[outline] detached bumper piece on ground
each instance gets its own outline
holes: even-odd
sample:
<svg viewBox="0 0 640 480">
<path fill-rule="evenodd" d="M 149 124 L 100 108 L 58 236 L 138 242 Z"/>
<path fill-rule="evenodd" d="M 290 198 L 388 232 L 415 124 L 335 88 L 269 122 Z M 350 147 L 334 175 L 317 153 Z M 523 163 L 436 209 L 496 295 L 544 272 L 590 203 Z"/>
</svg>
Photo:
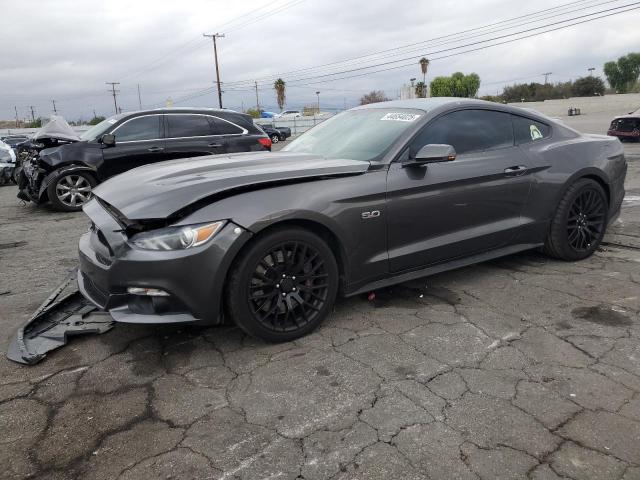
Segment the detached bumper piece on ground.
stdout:
<svg viewBox="0 0 640 480">
<path fill-rule="evenodd" d="M 87 334 L 102 334 L 112 329 L 115 323 L 108 313 L 100 310 L 81 295 L 75 282 L 77 272 L 74 271 L 51 295 L 36 311 L 27 324 L 18 330 L 9 347 L 7 357 L 11 360 L 19 363 L 32 365 L 39 362 L 51 351 L 65 345 L 71 336 Z"/>
</svg>

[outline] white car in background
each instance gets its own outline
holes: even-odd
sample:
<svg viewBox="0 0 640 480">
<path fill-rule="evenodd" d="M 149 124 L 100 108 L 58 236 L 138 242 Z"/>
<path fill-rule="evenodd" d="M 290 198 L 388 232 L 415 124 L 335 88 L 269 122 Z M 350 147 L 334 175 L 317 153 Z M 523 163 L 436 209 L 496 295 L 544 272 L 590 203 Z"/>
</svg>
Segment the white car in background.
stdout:
<svg viewBox="0 0 640 480">
<path fill-rule="evenodd" d="M 0 185 L 7 184 L 11 182 L 13 177 L 13 172 L 16 166 L 16 156 L 14 151 L 12 147 L 0 140 Z"/>
<path fill-rule="evenodd" d="M 285 110 L 278 114 L 274 115 L 274 118 L 284 119 L 301 117 L 302 115 L 301 111 L 295 110 Z"/>
</svg>

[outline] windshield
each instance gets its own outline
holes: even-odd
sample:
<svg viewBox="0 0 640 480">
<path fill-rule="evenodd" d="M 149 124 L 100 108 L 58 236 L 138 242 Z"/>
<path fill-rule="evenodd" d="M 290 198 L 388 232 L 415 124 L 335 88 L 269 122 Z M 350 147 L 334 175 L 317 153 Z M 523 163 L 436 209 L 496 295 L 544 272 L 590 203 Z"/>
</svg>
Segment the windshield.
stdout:
<svg viewBox="0 0 640 480">
<path fill-rule="evenodd" d="M 115 123 L 124 115 L 115 115 L 110 117 L 95 125 L 80 135 L 80 140 L 90 141 L 95 140 L 101 136 Z"/>
<path fill-rule="evenodd" d="M 304 134 L 282 150 L 284 151 L 316 154 L 331 159 L 348 159 L 370 161 L 381 157 L 400 136 L 422 116 L 422 112 L 417 110 L 367 109 L 346 111 L 321 123 Z"/>
</svg>

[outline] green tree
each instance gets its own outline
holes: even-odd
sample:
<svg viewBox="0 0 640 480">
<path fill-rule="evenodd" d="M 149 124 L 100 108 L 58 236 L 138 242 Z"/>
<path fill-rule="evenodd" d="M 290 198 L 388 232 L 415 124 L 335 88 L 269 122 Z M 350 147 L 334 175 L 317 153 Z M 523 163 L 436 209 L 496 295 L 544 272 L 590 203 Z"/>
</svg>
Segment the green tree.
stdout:
<svg viewBox="0 0 640 480">
<path fill-rule="evenodd" d="M 578 79 L 573 82 L 572 89 L 572 95 L 580 97 L 587 96 L 600 95 L 604 95 L 605 91 L 605 87 L 604 83 L 601 78 L 592 76 L 586 76 Z"/>
<path fill-rule="evenodd" d="M 426 85 L 423 81 L 419 82 L 415 85 L 415 93 L 418 98 L 425 98 L 426 96 Z"/>
<path fill-rule="evenodd" d="M 384 102 L 390 100 L 386 96 L 383 91 L 378 90 L 374 90 L 364 95 L 360 99 L 360 105 L 364 105 L 372 103 Z"/>
<path fill-rule="evenodd" d="M 32 121 L 31 121 L 26 124 L 26 128 L 38 128 L 42 127 L 42 119 L 39 117 Z"/>
<path fill-rule="evenodd" d="M 430 83 L 431 95 L 433 97 L 453 96 L 454 97 L 463 97 L 467 98 L 476 96 L 480 86 L 480 78 L 477 74 L 473 73 L 466 75 L 461 72 L 456 72 L 449 77 L 443 76 L 437 77 Z"/>
<path fill-rule="evenodd" d="M 243 112 L 254 118 L 260 118 L 261 116 L 261 111 L 260 111 L 255 108 L 250 108 Z"/>
<path fill-rule="evenodd" d="M 279 77 L 274 83 L 274 88 L 276 92 L 277 98 L 277 102 L 280 110 L 283 110 L 286 102 L 286 83 Z"/>
<path fill-rule="evenodd" d="M 640 53 L 630 53 L 625 56 L 620 57 L 617 61 L 612 61 L 605 63 L 603 69 L 608 82 L 617 93 L 625 93 L 629 91 L 638 80 L 640 76 Z"/>
<path fill-rule="evenodd" d="M 95 116 L 87 123 L 90 125 L 95 125 L 105 120 L 105 117 L 103 116 Z"/>
</svg>

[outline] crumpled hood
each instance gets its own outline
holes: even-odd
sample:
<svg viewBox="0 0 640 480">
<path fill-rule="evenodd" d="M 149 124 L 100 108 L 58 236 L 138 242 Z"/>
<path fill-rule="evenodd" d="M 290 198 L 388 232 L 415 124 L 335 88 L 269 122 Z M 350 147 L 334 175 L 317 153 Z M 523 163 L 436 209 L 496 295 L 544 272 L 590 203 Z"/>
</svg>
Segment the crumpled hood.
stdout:
<svg viewBox="0 0 640 480">
<path fill-rule="evenodd" d="M 134 169 L 106 181 L 94 190 L 95 195 L 117 209 L 129 220 L 163 219 L 196 202 L 208 198 L 214 201 L 216 195 L 235 190 L 243 190 L 255 186 L 259 188 L 280 183 L 313 178 L 362 174 L 368 170 L 370 162 L 353 160 L 331 160 L 317 155 L 282 152 L 273 153 L 263 152 L 253 152 L 228 155 L 216 155 L 155 163 Z"/>
</svg>

